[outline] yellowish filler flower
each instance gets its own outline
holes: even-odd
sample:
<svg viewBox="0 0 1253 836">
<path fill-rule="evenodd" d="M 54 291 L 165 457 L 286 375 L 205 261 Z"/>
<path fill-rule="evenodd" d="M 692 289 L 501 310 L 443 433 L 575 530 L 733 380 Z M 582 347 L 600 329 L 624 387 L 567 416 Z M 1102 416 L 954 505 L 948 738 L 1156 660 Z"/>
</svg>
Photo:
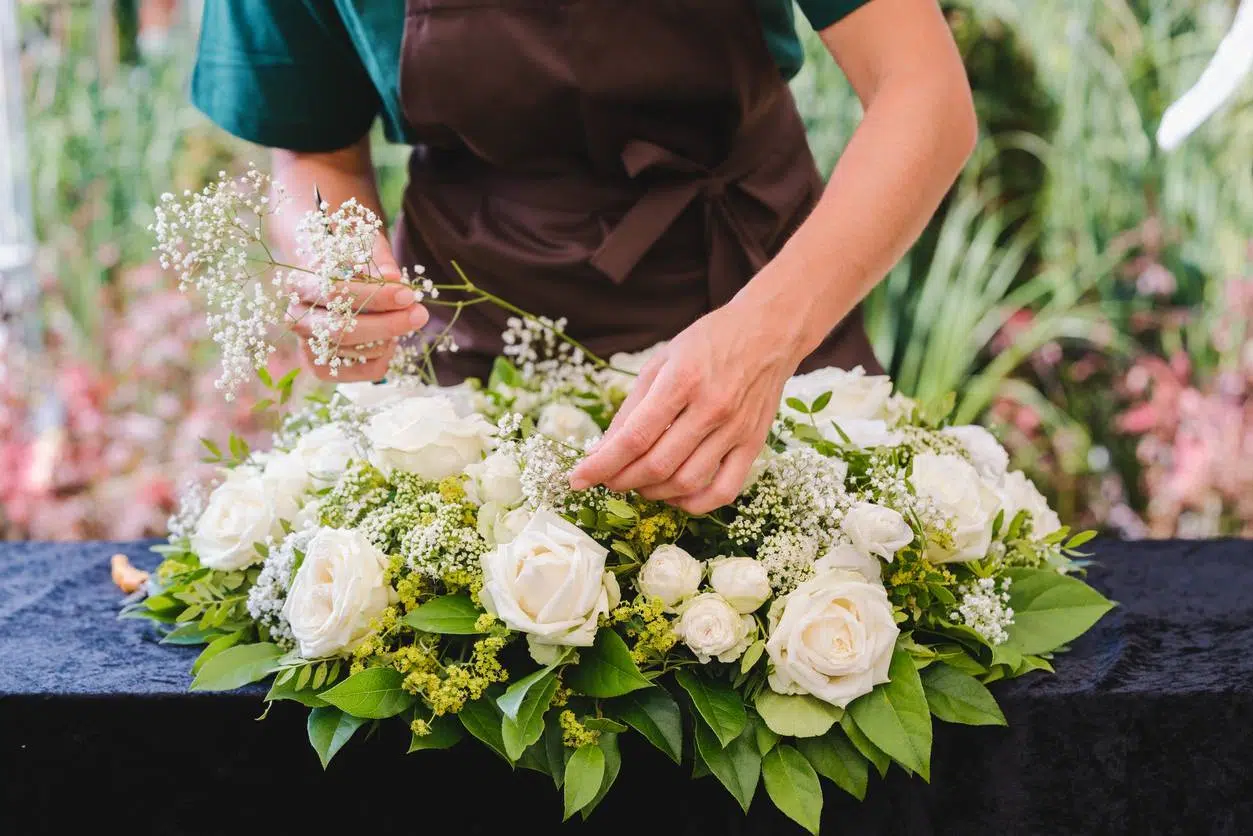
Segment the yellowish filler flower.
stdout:
<svg viewBox="0 0 1253 836">
<path fill-rule="evenodd" d="M 593 745 L 597 743 L 599 738 L 599 732 L 585 727 L 577 718 L 573 711 L 567 709 L 559 714 L 559 724 L 562 730 L 562 742 L 566 747 L 576 749 L 586 745 Z"/>
</svg>

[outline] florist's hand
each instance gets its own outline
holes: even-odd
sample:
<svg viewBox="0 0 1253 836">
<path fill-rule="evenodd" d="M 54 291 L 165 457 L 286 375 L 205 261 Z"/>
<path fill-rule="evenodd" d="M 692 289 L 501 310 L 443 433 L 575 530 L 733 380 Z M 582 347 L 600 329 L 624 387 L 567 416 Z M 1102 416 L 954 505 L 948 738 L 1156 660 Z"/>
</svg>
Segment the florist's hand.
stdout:
<svg viewBox="0 0 1253 836">
<path fill-rule="evenodd" d="M 740 493 L 753 462 L 761 450 L 778 409 L 783 386 L 800 361 L 785 322 L 771 321 L 746 305 L 734 302 L 699 319 L 674 339 L 645 366 L 602 441 L 573 471 L 570 484 L 576 490 L 600 483 L 615 491 L 636 490 L 648 499 L 665 500 L 693 514 L 705 513 L 733 501 Z"/>
<path fill-rule="evenodd" d="M 397 339 L 423 327 L 429 318 L 426 308 L 416 302 L 415 292 L 401 284 L 401 272 L 393 256 L 387 238 L 380 233 L 375 242 L 373 257 L 385 284 L 377 282 L 349 282 L 346 288 L 353 300 L 354 309 L 358 311 L 356 327 L 342 336 L 338 353 L 345 358 L 361 358 L 364 362 L 340 366 L 337 375 L 332 378 L 330 366 L 316 363 L 308 340 L 317 321 L 326 316 L 323 308 L 317 306 L 318 292 L 313 283 L 297 289 L 304 302 L 291 308 L 292 329 L 300 336 L 305 363 L 319 379 L 339 382 L 372 381 L 382 378 L 395 351 Z"/>
</svg>

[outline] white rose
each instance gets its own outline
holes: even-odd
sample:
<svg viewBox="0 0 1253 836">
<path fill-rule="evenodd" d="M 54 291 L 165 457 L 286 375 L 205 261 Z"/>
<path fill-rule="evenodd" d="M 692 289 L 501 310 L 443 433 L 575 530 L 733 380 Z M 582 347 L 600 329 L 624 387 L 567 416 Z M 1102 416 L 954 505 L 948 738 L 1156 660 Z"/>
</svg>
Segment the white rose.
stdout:
<svg viewBox="0 0 1253 836">
<path fill-rule="evenodd" d="M 751 643 L 752 632 L 756 623 L 752 616 L 741 614 L 723 597 L 715 593 L 704 593 L 694 597 L 684 604 L 673 626 L 676 636 L 685 643 L 701 663 L 707 663 L 715 657 L 722 662 L 732 662 L 739 658 Z"/>
<path fill-rule="evenodd" d="M 930 538 L 927 545 L 927 558 L 936 563 L 969 561 L 985 557 L 990 546 L 992 525 L 1000 508 L 1000 499 L 981 477 L 972 465 L 958 455 L 925 453 L 914 457 L 911 482 L 918 497 L 929 500 L 941 515 L 952 523 L 952 543 L 943 543 Z"/>
<path fill-rule="evenodd" d="M 599 382 L 603 387 L 616 389 L 624 394 L 629 394 L 644 367 L 667 343 L 663 341 L 649 348 L 634 353 L 618 352 L 608 358 L 609 368 L 602 369 L 599 374 Z"/>
<path fill-rule="evenodd" d="M 821 557 L 814 562 L 815 573 L 819 574 L 832 570 L 855 571 L 869 581 L 880 582 L 882 575 L 882 563 L 879 559 L 848 544 L 839 544 L 832 547 Z"/>
<path fill-rule="evenodd" d="M 982 426 L 974 425 L 945 427 L 940 434 L 953 438 L 959 442 L 970 457 L 976 469 L 983 477 L 995 481 L 1006 473 L 1009 463 L 1009 455 L 992 434 Z"/>
<path fill-rule="evenodd" d="M 365 427 L 365 434 L 371 445 L 369 457 L 371 463 L 385 473 L 397 470 L 413 473 L 425 479 L 438 480 L 461 472 L 467 465 L 479 461 L 493 444 L 494 428 L 480 414 L 459 417 L 451 400 L 441 396 L 409 398 L 387 407 L 370 418 Z"/>
<path fill-rule="evenodd" d="M 402 377 L 382 383 L 367 381 L 341 383 L 336 386 L 336 392 L 355 405 L 365 409 L 376 409 L 392 405 L 408 398 L 423 394 L 426 387 L 419 379 Z"/>
<path fill-rule="evenodd" d="M 667 544 L 656 548 L 641 568 L 637 576 L 637 582 L 640 592 L 647 597 L 660 599 L 667 608 L 673 608 L 683 600 L 696 594 L 703 575 L 703 564 L 677 545 Z"/>
<path fill-rule="evenodd" d="M 783 412 L 808 423 L 810 416 L 819 427 L 828 426 L 832 420 L 842 423 L 847 420 L 881 418 L 892 389 L 891 379 L 885 375 L 874 376 L 866 375 L 862 366 L 849 370 L 828 367 L 792 377 L 785 383 Z M 832 396 L 823 409 L 811 416 L 793 410 L 785 404 L 788 398 L 797 398 L 807 406 L 827 392 Z"/>
<path fill-rule="evenodd" d="M 619 589 L 614 575 L 604 569 L 607 550 L 576 526 L 546 509 L 534 513 L 524 527 L 510 542 L 501 544 L 481 557 L 484 579 L 480 599 L 485 608 L 512 629 L 526 633 L 532 645 L 591 646 L 596 635 L 598 618 L 618 603 Z"/>
<path fill-rule="evenodd" d="M 542 435 L 582 448 L 590 441 L 597 439 L 601 436 L 601 429 L 586 411 L 567 403 L 551 403 L 543 408 L 538 416 L 537 429 Z"/>
<path fill-rule="evenodd" d="M 819 426 L 819 430 L 826 439 L 838 444 L 845 444 L 845 436 L 854 448 L 865 449 L 873 447 L 894 446 L 902 443 L 903 435 L 898 431 L 890 429 L 883 419 L 847 419 Z"/>
<path fill-rule="evenodd" d="M 389 559 L 358 530 L 325 528 L 313 534 L 305 549 L 305 556 L 288 592 L 283 611 L 303 659 L 315 659 L 349 652 L 368 635 L 371 620 L 378 618 L 391 601 L 393 595 L 384 577 Z"/>
<path fill-rule="evenodd" d="M 341 425 L 332 423 L 317 428 L 303 436 L 297 444 L 294 452 L 302 457 L 304 465 L 315 487 L 322 488 L 333 486 L 348 467 L 350 462 L 361 457 L 354 443 L 345 433 Z"/>
<path fill-rule="evenodd" d="M 259 472 L 250 467 L 241 467 L 228 472 L 224 482 L 214 489 L 191 537 L 191 546 L 203 566 L 222 571 L 241 569 L 262 560 L 253 547 L 256 542 L 264 542 L 269 536 L 282 537 L 281 520 L 294 516 L 298 510 L 296 503 L 285 494 L 278 494 Z"/>
<path fill-rule="evenodd" d="M 771 608 L 766 651 L 772 663 L 768 682 L 773 691 L 784 694 L 808 694 L 841 708 L 889 679 L 888 671 L 899 630 L 893 619 L 893 610 L 883 587 L 853 573 L 830 569 L 808 580 Z"/>
<path fill-rule="evenodd" d="M 917 401 L 897 392 L 888 399 L 883 409 L 883 417 L 889 425 L 895 426 L 911 418 L 917 406 Z"/>
<path fill-rule="evenodd" d="M 302 504 L 304 496 L 313 483 L 308 464 L 303 455 L 298 451 L 285 452 L 272 452 L 265 458 L 261 476 L 274 495 L 278 506 L 282 508 L 296 507 Z"/>
<path fill-rule="evenodd" d="M 739 612 L 745 614 L 752 613 L 759 609 L 771 595 L 768 572 L 764 564 L 757 560 L 749 557 L 719 557 L 710 562 L 710 586 Z"/>
<path fill-rule="evenodd" d="M 508 509 L 496 503 L 488 502 L 479 508 L 476 519 L 478 532 L 489 545 L 494 546 L 512 541 L 522 530 L 530 520 L 530 512 L 523 508 Z"/>
<path fill-rule="evenodd" d="M 893 509 L 867 502 L 862 502 L 853 506 L 845 515 L 841 527 L 855 548 L 869 556 L 876 556 L 891 563 L 897 551 L 912 543 L 914 532 L 901 514 Z"/>
<path fill-rule="evenodd" d="M 493 503 L 509 508 L 519 505 L 523 500 L 521 481 L 521 470 L 515 456 L 502 451 L 492 453 L 482 461 L 471 464 L 464 469 L 468 478 L 466 485 L 468 497 L 476 504 Z"/>
<path fill-rule="evenodd" d="M 1037 539 L 1042 539 L 1062 527 L 1056 512 L 1049 507 L 1046 499 L 1022 471 L 1014 471 L 1005 475 L 1000 486 L 1000 495 L 1004 506 L 1003 525 L 1007 528 L 1020 511 L 1026 510 L 1032 519 L 1032 535 Z"/>
</svg>

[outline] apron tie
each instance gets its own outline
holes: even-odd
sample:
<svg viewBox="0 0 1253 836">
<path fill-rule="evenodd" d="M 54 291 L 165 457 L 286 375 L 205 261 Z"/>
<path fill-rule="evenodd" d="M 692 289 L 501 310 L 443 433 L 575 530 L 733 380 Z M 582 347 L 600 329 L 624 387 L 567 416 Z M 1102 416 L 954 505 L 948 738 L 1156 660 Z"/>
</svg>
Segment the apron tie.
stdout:
<svg viewBox="0 0 1253 836">
<path fill-rule="evenodd" d="M 734 267 L 736 258 L 746 258 L 754 273 L 766 265 L 768 255 L 736 209 L 733 190 L 750 197 L 765 207 L 783 205 L 768 186 L 762 187 L 750 181 L 760 159 L 759 149 L 754 143 L 736 142 L 736 151 L 725 162 L 713 170 L 651 142 L 634 139 L 627 144 L 621 156 L 629 176 L 634 179 L 645 173 L 666 173 L 677 177 L 652 186 L 637 200 L 610 231 L 591 259 L 591 264 L 618 285 L 623 282 L 640 261 L 695 199 L 703 198 L 705 226 L 709 237 L 709 288 L 712 305 L 719 306 L 729 301 L 743 284 Z"/>
</svg>

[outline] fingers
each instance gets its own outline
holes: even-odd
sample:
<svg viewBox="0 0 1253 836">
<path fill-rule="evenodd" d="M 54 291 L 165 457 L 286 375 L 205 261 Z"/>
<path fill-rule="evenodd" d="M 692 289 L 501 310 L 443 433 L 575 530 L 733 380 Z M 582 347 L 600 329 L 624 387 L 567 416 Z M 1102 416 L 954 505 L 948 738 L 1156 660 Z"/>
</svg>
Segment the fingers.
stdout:
<svg viewBox="0 0 1253 836">
<path fill-rule="evenodd" d="M 572 472 L 570 483 L 573 490 L 581 490 L 591 485 L 605 483 L 634 461 L 645 455 L 681 412 L 687 402 L 690 386 L 673 364 L 665 364 L 657 374 L 656 378 L 622 421 Z M 638 382 L 636 389 L 642 388 Z"/>
<path fill-rule="evenodd" d="M 360 361 L 393 356 L 395 349 L 396 341 L 393 339 L 350 346 L 342 345 L 337 352 L 341 357 Z"/>
<path fill-rule="evenodd" d="M 699 402 L 688 406 L 644 456 L 632 462 L 604 483 L 609 489 L 620 492 L 636 489 L 646 498 L 660 499 L 689 494 L 705 487 L 713 476 L 720 461 L 730 445 L 725 443 L 716 451 L 712 450 L 711 435 L 717 428 L 710 412 L 702 408 Z M 684 467 L 682 490 L 668 483 Z M 698 453 L 707 466 L 703 472 L 698 472 L 701 462 L 688 466 Z"/>
<path fill-rule="evenodd" d="M 669 500 L 698 493 L 712 484 L 724 459 L 737 442 L 739 433 L 730 425 L 725 425 L 707 434 L 678 466 L 660 480 L 649 482 L 637 488 L 638 492 L 647 499 L 658 500 Z M 653 449 L 659 449 L 679 427 L 677 423 Z"/>
<path fill-rule="evenodd" d="M 673 504 L 693 515 L 705 514 L 730 503 L 736 499 L 759 450 L 747 445 L 736 446 L 723 460 L 716 476 L 706 488 L 674 501 Z"/>
<path fill-rule="evenodd" d="M 416 296 L 413 290 L 400 283 L 398 271 L 393 280 L 387 283 L 354 281 L 350 282 L 337 282 L 333 288 L 337 299 L 341 293 L 351 298 L 354 310 L 377 313 L 403 310 L 412 307 L 421 307 L 415 305 Z M 322 294 L 319 280 L 314 276 L 302 276 L 294 281 L 294 289 L 302 301 L 311 306 L 328 301 Z"/>
<path fill-rule="evenodd" d="M 644 398 L 664 364 L 665 356 L 658 355 L 651 360 L 642 368 L 627 397 L 619 408 L 606 431 L 603 438 L 602 443 L 612 437 Z"/>
<path fill-rule="evenodd" d="M 319 380 L 337 383 L 367 381 L 377 381 L 386 376 L 394 347 L 390 346 L 384 355 L 366 360 L 360 363 L 355 362 L 350 365 L 342 365 L 333 371 L 329 365 L 317 364 L 307 343 L 302 345 L 305 365 Z"/>
<path fill-rule="evenodd" d="M 430 317 L 427 310 L 418 304 L 407 309 L 395 310 L 382 313 L 365 313 L 357 316 L 356 327 L 340 336 L 339 343 L 343 346 L 357 346 L 378 341 L 387 341 L 404 336 L 422 327 Z M 306 340 L 316 331 L 324 328 L 327 320 L 327 312 L 323 309 L 306 305 L 297 305 L 288 313 L 292 318 L 291 329 Z"/>
</svg>

